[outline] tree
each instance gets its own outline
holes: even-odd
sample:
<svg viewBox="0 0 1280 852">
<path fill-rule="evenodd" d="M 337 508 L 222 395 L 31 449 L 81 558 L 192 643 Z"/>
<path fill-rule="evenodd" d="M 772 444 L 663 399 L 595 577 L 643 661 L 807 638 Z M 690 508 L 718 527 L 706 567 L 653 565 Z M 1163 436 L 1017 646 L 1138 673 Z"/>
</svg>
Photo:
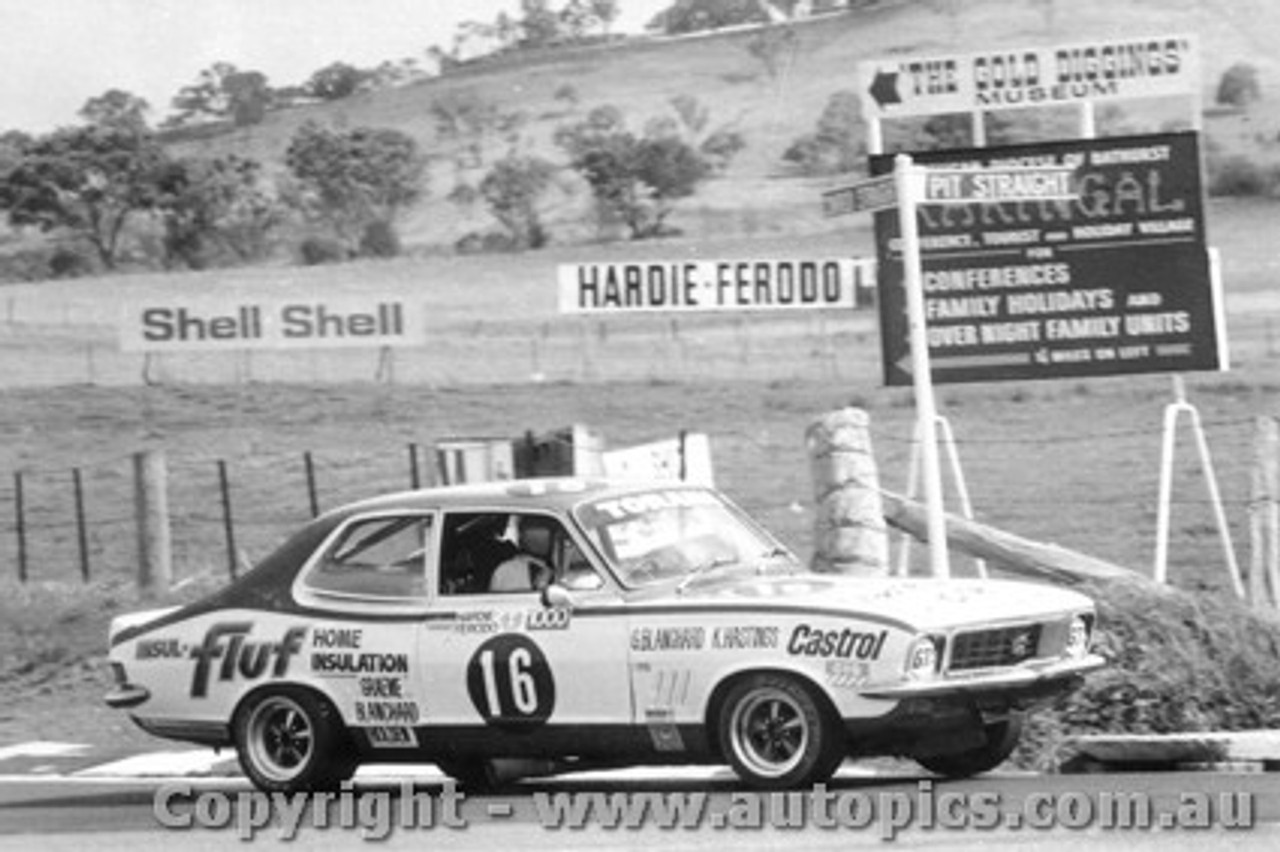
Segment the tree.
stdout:
<svg viewBox="0 0 1280 852">
<path fill-rule="evenodd" d="M 546 244 L 549 236 L 541 221 L 538 205 L 541 198 L 550 186 L 556 171 L 555 166 L 541 158 L 509 155 L 496 163 L 481 182 L 479 192 L 488 204 L 490 210 L 511 236 L 513 245 L 522 248 L 539 248 Z"/>
<path fill-rule="evenodd" d="M 805 175 L 837 174 L 856 170 L 863 162 L 863 144 L 861 140 L 861 110 L 858 96 L 853 90 L 841 90 L 830 95 L 814 131 L 795 140 L 783 155 L 784 160 L 796 164 Z"/>
<path fill-rule="evenodd" d="M 545 47 L 557 41 L 561 35 L 561 20 L 559 15 L 550 9 L 548 0 L 521 0 L 521 15 L 519 23 L 523 34 L 518 46 L 532 48 Z"/>
<path fill-rule="evenodd" d="M 114 269 L 125 223 L 134 215 L 154 208 L 157 194 L 156 182 L 166 157 L 150 135 L 110 126 L 91 125 L 60 130 L 32 141 L 23 148 L 18 165 L 0 178 L 0 208 L 8 211 L 10 223 L 17 226 L 35 226 L 44 231 L 67 230 L 90 242 L 104 267 Z"/>
<path fill-rule="evenodd" d="M 426 161 L 412 137 L 393 129 L 363 127 L 344 133 L 331 132 L 309 121 L 294 134 L 286 153 L 286 164 L 295 182 L 289 194 L 290 202 L 311 220 L 325 224 L 350 247 L 355 247 L 369 226 L 376 221 L 391 224 L 421 197 Z"/>
<path fill-rule="evenodd" d="M 1259 99 L 1261 94 L 1256 67 L 1248 63 L 1236 63 L 1226 70 L 1221 77 L 1215 98 L 1218 104 L 1240 107 L 1247 107 L 1250 103 Z"/>
<path fill-rule="evenodd" d="M 618 0 L 589 0 L 588 5 L 593 16 L 600 24 L 603 34 L 608 36 L 611 30 L 612 25 L 617 18 L 620 12 Z"/>
<path fill-rule="evenodd" d="M 172 100 L 171 105 L 177 112 L 176 121 L 181 123 L 201 115 L 216 118 L 231 118 L 237 126 L 246 126 L 261 122 L 272 103 L 272 92 L 264 74 L 256 71 L 241 71 L 232 64 L 220 62 L 201 72 L 197 83 L 183 88 Z"/>
<path fill-rule="evenodd" d="M 762 64 L 770 81 L 777 81 L 785 65 L 794 61 L 799 47 L 799 42 L 795 30 L 790 26 L 762 28 L 747 42 L 746 49 L 750 55 Z"/>
<path fill-rule="evenodd" d="M 132 132 L 145 132 L 147 128 L 145 114 L 151 109 L 146 100 L 119 89 L 111 89 L 98 96 L 88 99 L 77 114 L 89 124 L 110 128 L 118 128 Z"/>
<path fill-rule="evenodd" d="M 759 0 L 677 0 L 672 6 L 659 14 L 658 21 L 666 33 L 674 35 L 751 23 L 768 23 L 770 18 Z"/>
<path fill-rule="evenodd" d="M 264 187 L 261 164 L 253 160 L 230 155 L 210 160 L 188 159 L 171 162 L 164 167 L 157 182 L 158 196 L 156 206 L 165 230 L 164 244 L 166 266 L 179 262 L 195 270 L 209 265 L 215 253 L 229 253 L 242 262 L 264 258 L 269 252 L 271 231 L 284 221 L 280 206 Z"/>
<path fill-rule="evenodd" d="M 223 84 L 229 96 L 231 116 L 236 127 L 244 127 L 258 124 L 262 122 L 273 101 L 273 96 L 265 75 L 255 70 L 228 75 Z"/>
<path fill-rule="evenodd" d="M 667 231 L 665 222 L 677 200 L 691 195 L 712 170 L 705 157 L 680 137 L 669 135 L 637 137 L 627 129 L 621 113 L 615 106 L 597 107 L 581 122 L 563 127 L 556 133 L 556 141 L 569 154 L 572 168 L 580 173 L 590 186 L 594 197 L 604 213 L 619 218 L 627 227 L 633 240 L 660 236 Z"/>
<path fill-rule="evenodd" d="M 308 93 L 317 98 L 328 101 L 339 100 L 354 94 L 369 77 L 369 73 L 343 62 L 335 62 L 314 72 L 309 79 L 306 85 Z"/>
</svg>

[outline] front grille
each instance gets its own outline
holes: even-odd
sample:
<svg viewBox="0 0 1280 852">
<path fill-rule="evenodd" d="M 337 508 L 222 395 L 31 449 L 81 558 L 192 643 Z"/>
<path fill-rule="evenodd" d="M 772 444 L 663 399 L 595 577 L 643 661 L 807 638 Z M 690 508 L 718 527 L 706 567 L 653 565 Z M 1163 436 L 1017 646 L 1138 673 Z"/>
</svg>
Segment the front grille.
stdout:
<svg viewBox="0 0 1280 852">
<path fill-rule="evenodd" d="M 1015 665 L 1037 656 L 1041 631 L 1040 623 L 995 629 L 976 631 L 957 634 L 954 639 L 949 671 L 962 671 Z"/>
</svg>

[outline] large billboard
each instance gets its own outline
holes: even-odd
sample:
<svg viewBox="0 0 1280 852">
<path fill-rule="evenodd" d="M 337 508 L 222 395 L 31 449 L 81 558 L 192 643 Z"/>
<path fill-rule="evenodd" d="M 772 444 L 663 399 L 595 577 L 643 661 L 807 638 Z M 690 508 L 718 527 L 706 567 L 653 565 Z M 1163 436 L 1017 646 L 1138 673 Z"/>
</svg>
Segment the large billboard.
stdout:
<svg viewBox="0 0 1280 852">
<path fill-rule="evenodd" d="M 922 153 L 912 157 L 918 165 L 944 167 L 947 175 L 964 170 L 1073 168 L 1077 199 L 921 204 L 917 211 L 926 327 L 934 382 L 1030 379 L 1226 369 L 1220 304 L 1206 247 L 1198 144 L 1194 132 Z M 875 214 L 884 379 L 890 386 L 911 384 L 911 357 L 898 212 L 894 210 Z M 872 157 L 872 173 L 881 175 L 894 169 L 892 156 Z"/>
<path fill-rule="evenodd" d="M 188 351 L 416 346 L 426 343 L 424 310 L 420 301 L 372 294 L 364 297 L 352 296 L 284 299 L 266 298 L 157 297 L 124 305 L 119 330 L 122 351 L 158 353 Z"/>
<path fill-rule="evenodd" d="M 860 92 L 865 117 L 875 119 L 957 113 L 1143 97 L 1184 96 L 1194 94 L 1200 85 L 1200 71 L 1195 39 L 1184 34 L 1147 37 L 1113 38 L 1046 47 L 999 48 L 978 53 L 878 59 L 859 63 Z"/>
<path fill-rule="evenodd" d="M 859 292 L 869 291 L 875 282 L 875 260 L 870 258 L 758 258 L 729 260 L 645 261 L 563 264 L 558 267 L 559 311 L 568 314 L 600 314 L 634 312 L 771 311 L 856 307 L 859 303 Z"/>
</svg>

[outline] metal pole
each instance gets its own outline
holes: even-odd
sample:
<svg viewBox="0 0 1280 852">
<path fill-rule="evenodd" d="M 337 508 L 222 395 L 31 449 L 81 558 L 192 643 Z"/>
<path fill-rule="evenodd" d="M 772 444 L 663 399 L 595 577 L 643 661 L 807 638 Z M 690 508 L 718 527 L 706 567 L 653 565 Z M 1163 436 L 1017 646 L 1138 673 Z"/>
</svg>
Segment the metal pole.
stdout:
<svg viewBox="0 0 1280 852">
<path fill-rule="evenodd" d="M 931 573 L 936 578 L 950 577 L 936 425 L 936 412 L 932 381 L 924 307 L 919 239 L 916 215 L 919 174 L 909 155 L 900 154 L 894 159 L 902 246 L 902 255 L 908 312 L 912 366 L 927 510 Z"/>
</svg>

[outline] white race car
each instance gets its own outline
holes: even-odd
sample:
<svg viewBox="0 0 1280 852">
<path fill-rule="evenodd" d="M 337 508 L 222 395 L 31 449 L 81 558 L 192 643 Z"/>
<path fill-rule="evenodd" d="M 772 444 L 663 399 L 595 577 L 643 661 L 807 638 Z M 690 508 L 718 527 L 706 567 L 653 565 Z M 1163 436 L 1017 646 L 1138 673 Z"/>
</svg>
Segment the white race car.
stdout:
<svg viewBox="0 0 1280 852">
<path fill-rule="evenodd" d="M 900 754 L 948 777 L 981 773 L 1001 763 L 1016 746 L 1026 711 L 1073 688 L 1104 660 L 1089 651 L 1096 611 L 1084 595 L 1047 586 L 1000 581 L 854 578 L 811 572 L 716 490 L 696 486 L 547 479 L 423 490 L 375 498 L 329 512 L 310 523 L 242 578 L 198 603 L 116 617 L 110 628 L 110 659 L 117 685 L 105 699 L 154 735 L 219 747 L 235 745 L 245 774 L 261 789 L 287 792 L 337 787 L 362 762 L 431 762 L 472 788 L 514 775 L 633 764 L 727 763 L 753 788 L 790 788 L 822 782 L 848 757 Z"/>
</svg>

